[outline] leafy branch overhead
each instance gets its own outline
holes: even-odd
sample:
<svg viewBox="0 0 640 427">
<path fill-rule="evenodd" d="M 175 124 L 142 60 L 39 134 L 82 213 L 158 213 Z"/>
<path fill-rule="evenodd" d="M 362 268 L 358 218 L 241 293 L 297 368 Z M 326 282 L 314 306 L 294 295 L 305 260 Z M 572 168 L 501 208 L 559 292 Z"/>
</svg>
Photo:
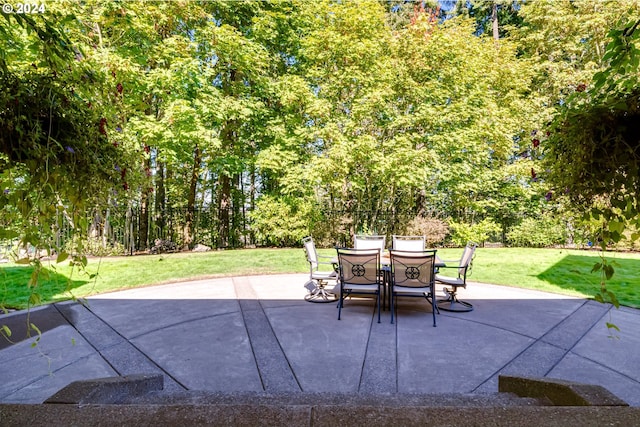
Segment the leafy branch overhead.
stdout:
<svg viewBox="0 0 640 427">
<path fill-rule="evenodd" d="M 554 123 L 553 134 L 549 141 L 548 166 L 551 170 L 550 180 L 574 202 L 579 204 L 597 220 L 601 220 L 605 225 L 601 243 L 604 249 L 609 241 L 617 242 L 623 238 L 626 230 L 633 231 L 633 239 L 637 240 L 640 223 L 638 196 L 640 188 L 640 89 L 637 70 L 640 53 L 637 44 L 640 38 L 638 28 L 639 21 L 631 21 L 609 32 L 610 40 L 603 58 L 608 64 L 606 69 L 595 74 L 589 87 L 577 89 L 568 99 Z"/>
</svg>

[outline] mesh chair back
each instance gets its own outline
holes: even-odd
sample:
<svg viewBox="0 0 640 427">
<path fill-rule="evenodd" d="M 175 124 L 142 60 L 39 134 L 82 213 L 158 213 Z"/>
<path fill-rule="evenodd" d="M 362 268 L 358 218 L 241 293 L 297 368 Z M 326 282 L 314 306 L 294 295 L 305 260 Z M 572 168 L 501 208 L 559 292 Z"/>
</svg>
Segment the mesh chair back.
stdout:
<svg viewBox="0 0 640 427">
<path fill-rule="evenodd" d="M 411 287 L 420 288 L 433 286 L 435 278 L 435 261 L 436 251 L 410 252 L 396 251 L 392 250 L 390 253 L 392 281 L 394 286 Z"/>
<path fill-rule="evenodd" d="M 473 260 L 475 250 L 478 245 L 470 243 L 465 248 L 462 255 L 458 269 L 458 273 L 459 277 L 465 277 L 467 270 L 469 270 Z"/>
<path fill-rule="evenodd" d="M 311 236 L 303 238 L 303 242 L 304 248 L 306 253 L 308 262 L 310 263 L 312 268 L 318 268 L 318 258 L 317 253 L 313 239 Z"/>
<path fill-rule="evenodd" d="M 386 246 L 386 237 L 378 235 L 368 236 L 360 236 L 356 235 L 354 239 L 354 249 L 379 249 L 381 252 L 385 250 Z"/>
<path fill-rule="evenodd" d="M 380 252 L 378 249 L 368 250 L 346 249 L 337 249 L 341 284 L 362 285 L 379 284 L 380 258 Z"/>
<path fill-rule="evenodd" d="M 404 251 L 421 252 L 425 250 L 425 236 L 399 236 L 393 235 L 392 240 L 392 249 L 397 250 Z"/>
</svg>

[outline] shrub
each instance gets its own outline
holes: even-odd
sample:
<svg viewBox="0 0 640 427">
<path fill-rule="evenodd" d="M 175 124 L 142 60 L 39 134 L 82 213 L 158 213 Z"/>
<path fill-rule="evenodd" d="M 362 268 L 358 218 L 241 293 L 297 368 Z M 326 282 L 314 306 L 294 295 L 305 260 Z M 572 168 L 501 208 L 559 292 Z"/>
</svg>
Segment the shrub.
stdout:
<svg viewBox="0 0 640 427">
<path fill-rule="evenodd" d="M 437 218 L 417 216 L 408 223 L 407 228 L 407 234 L 412 235 L 424 235 L 427 247 L 431 247 L 437 243 L 442 243 L 449 232 L 449 227 L 445 222 Z"/>
<path fill-rule="evenodd" d="M 122 255 L 125 253 L 125 247 L 119 242 L 106 242 L 105 244 L 101 238 L 92 238 L 73 236 L 74 237 L 64 244 L 64 251 L 71 254 L 84 254 L 101 257 L 105 256 Z"/>
<path fill-rule="evenodd" d="M 464 246 L 469 242 L 475 242 L 482 245 L 489 237 L 492 234 L 500 232 L 500 225 L 489 219 L 485 219 L 478 223 L 472 224 L 460 222 L 450 221 L 449 226 L 452 231 L 451 235 L 451 239 L 456 246 Z"/>
<path fill-rule="evenodd" d="M 286 246 L 294 246 L 299 244 L 301 239 L 310 233 L 309 232 L 313 211 L 312 204 L 308 201 L 293 197 L 284 197 L 278 198 L 267 195 L 261 197 L 256 203 L 256 209 L 250 214 L 252 221 L 252 227 L 257 238 L 267 245 Z"/>
<path fill-rule="evenodd" d="M 567 239 L 567 227 L 558 219 L 549 216 L 538 218 L 526 218 L 518 225 L 511 228 L 507 235 L 507 239 L 509 243 L 516 246 L 531 247 L 547 247 L 566 243 Z"/>
</svg>

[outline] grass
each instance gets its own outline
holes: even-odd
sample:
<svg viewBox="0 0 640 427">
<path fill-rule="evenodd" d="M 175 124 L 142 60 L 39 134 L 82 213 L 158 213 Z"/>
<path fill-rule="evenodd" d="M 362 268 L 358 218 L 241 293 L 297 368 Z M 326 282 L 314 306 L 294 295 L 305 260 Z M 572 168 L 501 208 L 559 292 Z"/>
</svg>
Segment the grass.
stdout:
<svg viewBox="0 0 640 427">
<path fill-rule="evenodd" d="M 504 248 L 478 248 L 470 280 L 526 288 L 567 295 L 591 298 L 600 290 L 600 273 L 590 273 L 594 265 L 600 261 L 600 253 L 595 251 L 556 249 Z M 640 254 L 634 253 L 608 252 L 604 255 L 609 262 L 613 262 L 615 272 L 612 278 L 607 281 L 607 289 L 614 293 L 622 305 L 640 308 Z"/>
<path fill-rule="evenodd" d="M 90 259 L 87 268 L 89 274 L 98 273 L 94 279 L 71 271 L 67 263 L 48 262 L 35 291 L 41 296 L 41 304 L 130 288 L 196 278 L 259 274 L 300 273 L 309 272 L 302 248 L 292 249 L 251 249 L 190 253 Z M 478 248 L 470 280 L 474 281 L 519 287 L 581 297 L 591 297 L 599 291 L 599 274 L 589 272 L 600 257 L 598 252 L 556 249 L 504 248 Z M 640 308 L 640 278 L 636 272 L 640 271 L 640 254 L 616 253 L 607 253 L 607 258 L 615 260 L 615 274 L 607 284 L 609 290 L 614 292 L 622 305 Z M 33 272 L 32 268 L 10 263 L 0 264 L 0 303 L 8 308 L 26 308 L 32 291 L 27 285 Z M 444 260 L 459 259 L 462 249 L 440 249 L 437 254 Z M 335 250 L 325 249 L 319 253 L 330 255 L 335 254 Z"/>
</svg>

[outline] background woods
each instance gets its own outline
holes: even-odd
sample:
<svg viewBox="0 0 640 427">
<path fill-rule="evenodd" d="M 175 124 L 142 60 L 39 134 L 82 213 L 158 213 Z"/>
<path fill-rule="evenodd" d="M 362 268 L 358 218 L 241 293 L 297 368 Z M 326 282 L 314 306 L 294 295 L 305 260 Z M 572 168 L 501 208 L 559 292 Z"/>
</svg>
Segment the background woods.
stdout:
<svg viewBox="0 0 640 427">
<path fill-rule="evenodd" d="M 637 175 L 634 162 L 621 170 L 610 164 L 584 165 L 585 158 L 637 158 L 638 133 L 619 121 L 637 112 L 637 25 L 640 8 L 636 1 L 448 1 L 432 2 L 378 1 L 240 1 L 104 2 L 46 1 L 44 14 L 2 15 L 0 24 L 0 136 L 0 239 L 6 247 L 19 243 L 67 254 L 103 254 L 193 247 L 198 243 L 220 248 L 254 245 L 295 245 L 309 233 L 325 244 L 348 242 L 354 233 L 416 233 L 432 235 L 432 244 L 477 240 L 536 246 L 595 241 L 598 229 L 615 224 L 606 241 L 620 242 L 635 232 L 635 183 L 617 179 Z M 585 145 L 584 110 L 590 120 L 590 145 Z M 580 168 L 607 170 L 606 174 L 580 175 Z M 584 216 L 581 204 L 598 207 L 596 215 Z M 605 125 L 597 121 L 604 109 L 612 114 Z M 620 125 L 626 128 L 624 141 L 615 138 Z M 599 188 L 597 182 L 612 182 L 608 188 Z M 610 142 L 608 149 L 599 144 L 603 138 Z"/>
</svg>

